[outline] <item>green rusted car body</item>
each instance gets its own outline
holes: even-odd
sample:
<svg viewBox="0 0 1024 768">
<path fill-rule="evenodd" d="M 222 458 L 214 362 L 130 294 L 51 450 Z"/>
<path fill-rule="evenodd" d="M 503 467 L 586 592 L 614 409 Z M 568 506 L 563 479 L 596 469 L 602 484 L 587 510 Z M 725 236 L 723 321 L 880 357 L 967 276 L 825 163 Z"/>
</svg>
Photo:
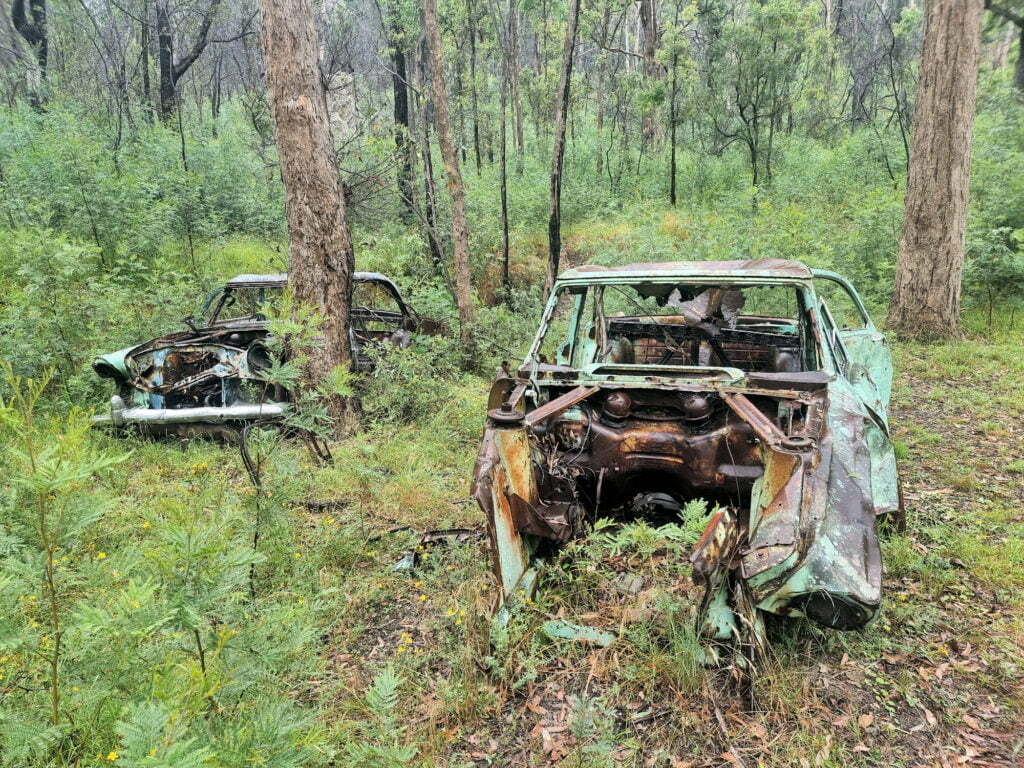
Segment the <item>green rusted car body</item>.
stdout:
<svg viewBox="0 0 1024 768">
<path fill-rule="evenodd" d="M 209 295 L 196 316 L 184 319 L 187 328 L 94 359 L 93 368 L 98 376 L 112 381 L 114 389 L 109 412 L 94 417 L 94 423 L 119 428 L 133 427 L 149 433 L 188 436 L 210 434 L 231 437 L 246 423 L 279 419 L 286 413 L 292 398 L 288 390 L 267 381 L 263 373 L 271 367 L 273 354 L 268 343 L 271 330 L 265 312 L 287 288 L 287 274 L 240 274 Z M 420 316 L 406 303 L 394 282 L 382 273 L 356 272 L 353 276 L 350 340 L 354 369 L 365 373 L 373 368 L 367 349 L 374 344 L 408 345 L 413 333 L 436 334 L 444 331 L 443 324 Z"/>
<path fill-rule="evenodd" d="M 878 518 L 902 511 L 896 460 L 889 434 L 888 411 L 892 379 L 891 353 L 853 286 L 841 276 L 785 260 L 663 263 L 614 267 L 583 266 L 563 273 L 554 286 L 529 354 L 515 373 L 506 369 L 491 389 L 487 422 L 474 474 L 473 494 L 487 517 L 494 569 L 506 605 L 533 592 L 543 555 L 586 532 L 596 518 L 669 520 L 696 497 L 710 502 L 705 532 L 689 554 L 695 580 L 705 587 L 698 628 L 705 638 L 756 647 L 764 643 L 763 614 L 804 615 L 828 628 L 855 629 L 869 621 L 880 606 L 882 569 L 877 529 Z M 556 622 L 549 631 L 563 637 L 574 633 Z"/>
</svg>

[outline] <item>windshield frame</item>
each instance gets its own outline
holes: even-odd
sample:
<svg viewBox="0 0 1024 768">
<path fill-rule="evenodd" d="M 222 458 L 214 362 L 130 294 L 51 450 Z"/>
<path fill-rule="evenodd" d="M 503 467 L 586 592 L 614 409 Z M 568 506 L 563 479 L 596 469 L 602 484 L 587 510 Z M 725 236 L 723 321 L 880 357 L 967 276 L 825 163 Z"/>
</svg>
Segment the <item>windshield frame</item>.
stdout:
<svg viewBox="0 0 1024 768">
<path fill-rule="evenodd" d="M 820 322 L 817 316 L 817 299 L 812 282 L 807 279 L 733 275 L 724 276 L 720 274 L 701 276 L 690 275 L 640 276 L 633 278 L 618 274 L 613 276 L 564 279 L 556 281 L 545 306 L 538 329 L 522 364 L 522 368 L 531 372 L 532 379 L 541 365 L 554 365 L 556 361 L 541 362 L 538 357 L 547 335 L 551 328 L 553 318 L 563 292 L 568 291 L 573 298 L 571 313 L 566 340 L 570 342 L 569 361 L 574 360 L 579 342 L 579 328 L 589 292 L 598 288 L 596 307 L 603 313 L 602 294 L 607 287 L 624 288 L 645 285 L 671 285 L 743 288 L 777 286 L 793 288 L 796 295 L 798 316 L 791 319 L 797 324 L 804 348 L 803 355 L 808 356 L 808 346 L 812 346 L 817 369 L 822 369 L 834 363 L 828 351 L 822 350 L 819 335 L 805 325 L 817 326 Z M 567 371 L 582 371 L 588 364 L 580 366 L 557 364 L 557 368 Z M 632 363 L 619 365 L 639 371 L 652 366 L 643 363 Z M 681 373 L 692 367 L 684 366 L 663 366 L 677 368 Z"/>
</svg>

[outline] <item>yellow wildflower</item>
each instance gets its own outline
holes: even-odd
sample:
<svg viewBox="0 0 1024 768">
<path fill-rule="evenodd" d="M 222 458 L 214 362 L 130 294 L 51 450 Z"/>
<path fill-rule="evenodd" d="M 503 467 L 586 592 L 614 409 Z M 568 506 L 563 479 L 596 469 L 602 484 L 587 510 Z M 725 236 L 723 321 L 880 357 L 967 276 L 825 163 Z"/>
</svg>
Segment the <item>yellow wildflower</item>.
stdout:
<svg viewBox="0 0 1024 768">
<path fill-rule="evenodd" d="M 117 760 L 119 756 L 117 752 L 115 751 L 111 751 L 107 756 L 107 760 L 112 762 Z"/>
<path fill-rule="evenodd" d="M 105 552 L 101 551 L 97 553 L 96 558 L 97 560 L 101 560 L 106 558 L 107 556 Z"/>
</svg>

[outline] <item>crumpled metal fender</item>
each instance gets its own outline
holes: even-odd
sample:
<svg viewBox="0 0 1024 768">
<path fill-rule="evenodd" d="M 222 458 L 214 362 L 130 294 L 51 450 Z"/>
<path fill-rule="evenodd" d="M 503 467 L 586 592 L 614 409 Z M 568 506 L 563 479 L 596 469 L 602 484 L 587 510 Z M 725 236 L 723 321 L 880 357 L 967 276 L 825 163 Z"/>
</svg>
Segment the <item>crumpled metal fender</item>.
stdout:
<svg viewBox="0 0 1024 768">
<path fill-rule="evenodd" d="M 764 475 L 754 488 L 748 547 L 742 559 L 741 571 L 760 609 L 777 614 L 802 614 L 832 629 L 855 629 L 873 618 L 881 601 L 881 554 L 876 528 L 876 507 L 873 490 L 871 444 L 864 433 L 873 423 L 854 394 L 839 385 L 830 390 L 824 428 L 815 451 L 797 457 L 766 450 Z"/>
<path fill-rule="evenodd" d="M 530 566 L 530 557 L 536 544 L 528 534 L 521 533 L 514 514 L 515 505 L 535 505 L 538 500 L 536 480 L 533 468 L 530 444 L 526 425 L 518 424 L 500 427 L 488 425 L 485 430 L 473 474 L 471 493 L 485 514 L 490 539 L 495 545 L 491 547 L 492 567 L 500 581 L 503 599 L 519 591 L 532 592 L 532 585 L 525 578 Z"/>
</svg>

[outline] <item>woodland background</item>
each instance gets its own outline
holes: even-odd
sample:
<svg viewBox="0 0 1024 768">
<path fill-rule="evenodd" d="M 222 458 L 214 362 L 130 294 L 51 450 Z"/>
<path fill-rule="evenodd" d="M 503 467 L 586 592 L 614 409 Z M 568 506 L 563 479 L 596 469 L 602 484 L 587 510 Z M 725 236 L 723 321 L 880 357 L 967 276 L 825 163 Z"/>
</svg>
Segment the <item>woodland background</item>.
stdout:
<svg viewBox="0 0 1024 768">
<path fill-rule="evenodd" d="M 335 466 L 315 468 L 299 447 L 266 438 L 266 482 L 254 490 L 231 446 L 115 440 L 89 431 L 86 410 L 104 407 L 109 388 L 87 366 L 93 356 L 172 330 L 221 281 L 240 272 L 282 271 L 287 263 L 286 220 L 254 4 L 242 0 L 0 0 L 0 357 L 5 365 L 0 490 L 0 766 L 496 765 L 1009 765 L 1021 755 L 1022 534 L 1021 307 L 1024 297 L 1024 4 L 1006 0 L 985 11 L 974 137 L 963 317 L 968 339 L 935 345 L 899 344 L 895 420 L 910 514 L 909 532 L 886 541 L 887 603 L 883 616 L 860 635 L 825 634 L 803 623 L 774 638 L 777 656 L 759 680 L 757 710 L 744 712 L 698 664 L 697 642 L 665 550 L 689 533 L 640 527 L 596 539 L 553 575 L 535 615 L 621 611 L 626 634 L 611 653 L 541 639 L 528 618 L 490 649 L 484 620 L 489 588 L 484 558 L 472 546 L 433 557 L 410 579 L 390 569 L 414 538 L 391 529 L 479 523 L 466 497 L 487 384 L 501 360 L 520 356 L 539 316 L 545 266 L 554 111 L 568 11 L 562 0 L 441 0 L 438 7 L 449 108 L 465 184 L 474 321 L 467 340 L 422 337 L 407 352 L 380 352 L 377 374 L 356 383 L 363 404 L 362 431 L 334 445 Z M 585 0 L 580 10 L 562 179 L 563 263 L 780 257 L 838 270 L 852 279 L 881 323 L 891 294 L 901 223 L 922 30 L 921 4 L 902 0 L 640 0 Z M 419 313 L 458 324 L 450 257 L 451 210 L 435 136 L 421 8 L 413 2 L 324 1 L 317 7 L 322 69 L 358 268 L 388 273 Z M 660 585 L 637 607 L 608 586 L 623 558 Z"/>
</svg>

